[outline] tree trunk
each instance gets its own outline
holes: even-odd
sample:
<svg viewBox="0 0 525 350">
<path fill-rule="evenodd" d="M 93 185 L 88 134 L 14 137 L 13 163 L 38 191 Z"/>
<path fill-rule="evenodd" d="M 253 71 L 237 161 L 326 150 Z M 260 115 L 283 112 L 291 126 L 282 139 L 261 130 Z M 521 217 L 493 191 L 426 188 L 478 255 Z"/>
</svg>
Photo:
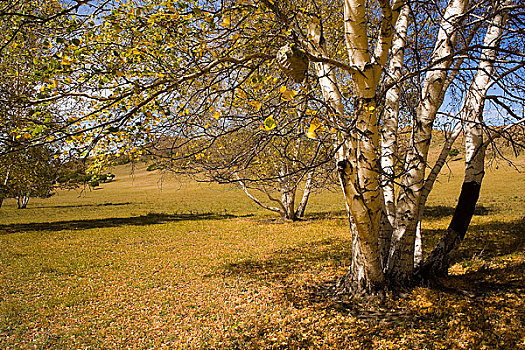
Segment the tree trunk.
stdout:
<svg viewBox="0 0 525 350">
<path fill-rule="evenodd" d="M 435 276 L 442 276 L 448 274 L 449 261 L 451 252 L 464 238 L 473 215 L 478 200 L 484 173 L 484 162 L 486 145 L 483 141 L 483 111 L 486 94 L 491 85 L 491 77 L 494 70 L 494 62 L 497 57 L 496 49 L 501 41 L 505 19 L 505 13 L 499 13 L 494 18 L 486 32 L 481 58 L 477 72 L 466 94 L 463 112 L 466 121 L 465 128 L 465 177 L 453 217 L 447 230 L 420 269 L 419 274 L 423 279 L 430 279 Z"/>
<path fill-rule="evenodd" d="M 422 190 L 424 184 L 428 153 L 431 139 L 433 123 L 437 112 L 443 101 L 445 84 L 448 70 L 452 62 L 452 53 L 455 45 L 458 28 L 466 9 L 467 0 L 452 0 L 447 7 L 441 24 L 432 58 L 434 70 L 429 71 L 426 75 L 422 90 L 422 98 L 417 108 L 417 114 L 412 131 L 411 144 L 405 160 L 405 174 L 402 179 L 400 192 L 397 203 L 396 214 L 396 226 L 393 233 L 387 266 L 387 273 L 392 283 L 402 286 L 410 285 L 413 281 L 414 271 L 414 253 L 416 230 L 419 215 L 418 211 Z"/>
<path fill-rule="evenodd" d="M 356 116 L 356 130 L 348 136 L 352 147 L 346 160 L 338 162 L 339 173 L 345 199 L 355 226 L 355 231 L 352 238 L 353 249 L 352 262 L 349 273 L 345 277 L 344 283 L 345 289 L 353 293 L 368 292 L 384 288 L 384 277 L 378 241 L 379 226 L 382 208 L 381 199 L 381 193 L 379 185 L 379 161 L 378 157 L 379 141 L 378 121 L 375 98 L 356 98 L 355 112 Z"/>
<path fill-rule="evenodd" d="M 394 180 L 396 175 L 395 168 L 397 162 L 398 152 L 397 142 L 399 113 L 399 103 L 401 90 L 399 84 L 395 84 L 386 93 L 381 136 L 381 187 L 383 195 L 383 201 L 384 205 L 380 227 L 379 238 L 379 246 L 381 254 L 381 260 L 384 268 L 387 262 L 393 230 L 395 226 L 395 191 Z M 404 62 L 404 52 L 409 20 L 409 6 L 404 3 L 395 27 L 395 31 L 392 42 L 391 55 L 388 71 L 389 75 L 387 79 L 388 83 L 395 83 L 400 81 Z"/>
<path fill-rule="evenodd" d="M 416 228 L 414 259 L 414 267 L 417 268 L 422 263 L 423 255 L 422 230 L 421 226 L 425 207 L 429 195 L 441 170 L 444 165 L 452 147 L 452 146 L 462 130 L 462 123 L 457 123 L 452 132 L 446 139 L 445 144 L 444 144 L 436 162 L 426 180 L 422 192 L 419 204 L 418 215 L 418 220 Z"/>
<path fill-rule="evenodd" d="M 17 197 L 17 208 L 20 209 L 25 209 L 27 206 L 29 200 L 29 196 L 25 195 L 22 195 Z"/>
<path fill-rule="evenodd" d="M 286 187 L 282 187 L 281 190 L 281 202 L 284 210 L 282 211 L 282 215 L 283 219 L 290 220 L 294 221 L 296 219 L 295 214 L 295 189 L 293 188 L 291 189 Z"/>
<path fill-rule="evenodd" d="M 305 184 L 301 201 L 295 213 L 295 217 L 298 218 L 303 218 L 305 213 L 305 211 L 309 198 L 311 192 L 311 188 L 313 184 L 313 177 L 315 170 L 313 169 L 308 172 L 307 177 Z"/>
<path fill-rule="evenodd" d="M 450 253 L 464 238 L 474 212 L 481 188 L 481 182 L 474 182 L 463 183 L 460 195 L 455 210 L 453 217 L 447 231 L 442 237 L 436 246 L 429 255 L 422 266 L 419 272 L 424 279 L 430 279 L 434 277 L 446 276 L 448 274 L 449 262 L 449 257 Z"/>
<path fill-rule="evenodd" d="M 280 202 L 280 207 L 277 207 L 269 206 L 260 201 L 259 199 L 252 194 L 250 192 L 247 187 L 245 183 L 236 172 L 234 175 L 239 184 L 247 196 L 251 199 L 258 205 L 264 209 L 282 214 L 284 212 L 284 208 Z M 272 200 L 276 201 L 277 200 L 272 198 Z M 270 196 L 269 193 L 268 196 Z"/>
</svg>

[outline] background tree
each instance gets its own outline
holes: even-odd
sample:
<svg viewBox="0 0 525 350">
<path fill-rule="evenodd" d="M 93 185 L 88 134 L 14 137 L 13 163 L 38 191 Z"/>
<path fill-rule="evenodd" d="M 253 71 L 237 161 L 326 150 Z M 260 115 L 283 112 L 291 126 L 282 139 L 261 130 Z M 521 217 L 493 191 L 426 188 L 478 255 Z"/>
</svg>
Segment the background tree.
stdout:
<svg viewBox="0 0 525 350">
<path fill-rule="evenodd" d="M 0 158 L 0 175 L 3 180 L 2 191 L 3 198 L 16 198 L 19 210 L 27 207 L 28 202 L 31 197 L 37 197 L 46 198 L 52 195 L 52 192 L 56 179 L 58 161 L 53 160 L 53 152 L 49 149 L 45 147 L 31 147 L 23 151 L 13 152 L 6 156 Z"/>
<path fill-rule="evenodd" d="M 158 146 L 148 150 L 156 156 L 155 168 L 167 169 L 178 174 L 190 175 L 200 181 L 209 181 L 238 184 L 251 200 L 263 208 L 280 214 L 283 219 L 294 220 L 303 217 L 309 197 L 313 190 L 329 187 L 333 169 L 329 151 L 324 144 L 310 139 L 305 136 L 281 135 L 272 133 L 274 121 L 267 120 L 264 126 L 260 125 L 258 130 L 246 130 L 229 135 L 222 135 L 214 143 L 213 148 L 198 141 L 188 142 L 188 146 L 182 149 L 176 147 L 176 152 L 171 154 L 171 143 L 165 148 Z M 299 189 L 303 192 L 301 198 L 297 198 Z M 263 198 L 255 193 L 262 194 Z"/>
<path fill-rule="evenodd" d="M 170 134 L 170 138 L 162 137 L 147 150 L 158 158 L 163 160 L 157 166 L 178 173 L 194 175 L 199 181 L 215 181 L 221 183 L 237 183 L 254 202 L 265 209 L 279 213 L 285 219 L 294 220 L 303 216 L 311 191 L 316 188 L 327 187 L 333 170 L 330 147 L 317 136 L 316 131 L 322 127 L 320 121 L 309 125 L 311 118 L 318 112 L 306 107 L 308 96 L 282 86 L 278 88 L 265 86 L 260 75 L 255 77 L 238 92 L 233 106 L 228 105 L 229 101 L 216 100 L 212 108 L 200 111 L 206 116 L 202 119 L 205 124 L 193 124 L 187 120 L 177 119 L 163 123 L 163 135 Z M 298 189 L 302 187 L 302 198 L 296 198 Z M 200 108 L 200 106 L 188 103 L 186 108 Z M 262 193 L 264 200 L 257 196 L 253 190 Z"/>
</svg>

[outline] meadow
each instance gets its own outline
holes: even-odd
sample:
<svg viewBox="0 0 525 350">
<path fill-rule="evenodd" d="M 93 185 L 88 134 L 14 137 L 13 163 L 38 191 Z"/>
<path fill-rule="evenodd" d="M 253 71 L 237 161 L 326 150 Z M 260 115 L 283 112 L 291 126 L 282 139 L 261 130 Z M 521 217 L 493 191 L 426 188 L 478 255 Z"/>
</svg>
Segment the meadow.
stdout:
<svg viewBox="0 0 525 350">
<path fill-rule="evenodd" d="M 0 349 L 429 349 L 525 349 L 524 253 L 525 231 L 525 176 L 503 161 L 489 164 L 478 208 L 465 241 L 455 254 L 449 277 L 440 287 L 420 287 L 377 304 L 363 302 L 357 307 L 327 298 L 317 292 L 323 284 L 345 273 L 350 260 L 350 239 L 343 201 L 338 191 L 317 193 L 312 197 L 304 222 L 284 222 L 258 207 L 233 186 L 202 183 L 146 171 L 144 164 L 119 166 L 111 170 L 116 176 L 115 180 L 92 190 L 60 190 L 50 199 L 31 199 L 26 210 L 16 210 L 15 200 L 6 200 L 0 211 Z M 450 162 L 431 196 L 423 225 L 425 247 L 428 251 L 449 223 L 462 179 L 462 160 Z M 515 162 L 523 168 L 525 161 L 523 154 Z"/>
</svg>

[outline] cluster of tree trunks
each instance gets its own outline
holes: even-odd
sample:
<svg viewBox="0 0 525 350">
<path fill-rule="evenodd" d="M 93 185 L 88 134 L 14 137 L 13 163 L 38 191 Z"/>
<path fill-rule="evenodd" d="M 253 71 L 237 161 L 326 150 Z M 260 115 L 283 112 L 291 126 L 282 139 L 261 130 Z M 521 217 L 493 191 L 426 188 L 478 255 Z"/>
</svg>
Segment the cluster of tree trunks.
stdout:
<svg viewBox="0 0 525 350">
<path fill-rule="evenodd" d="M 352 234 L 352 265 L 340 284 L 348 293 L 364 293 L 387 287 L 403 287 L 412 285 L 422 278 L 428 280 L 447 273 L 450 253 L 464 237 L 476 205 L 483 176 L 484 151 L 482 122 L 483 102 L 489 86 L 498 44 L 504 27 L 504 13 L 497 5 L 493 9 L 495 14 L 486 32 L 483 51 L 475 77 L 465 97 L 458 126 L 446 141 L 443 150 L 429 176 L 425 178 L 434 120 L 454 74 L 450 72 L 459 31 L 468 9 L 468 0 L 451 0 L 442 17 L 431 60 L 432 69 L 426 73 L 412 128 L 409 147 L 404 158 L 404 164 L 397 196 L 394 181 L 396 176 L 395 165 L 400 156 L 397 147 L 400 87 L 410 10 L 408 5 L 400 1 L 393 2 L 381 1 L 383 21 L 374 52 L 370 52 L 365 15 L 365 1 L 345 0 L 344 5 L 345 34 L 355 97 L 354 109 L 349 132 L 334 140 L 339 176 L 349 215 Z M 427 198 L 453 144 L 463 127 L 465 128 L 466 160 L 465 179 L 455 212 L 448 230 L 426 260 L 422 263 L 421 220 Z M 340 94 L 333 66 L 325 62 L 315 62 L 314 66 L 326 102 L 332 106 L 334 126 L 345 117 Z M 326 56 L 321 28 L 310 22 L 309 29 L 309 49 L 313 56 Z M 378 86 L 383 68 L 389 73 L 386 83 L 391 85 L 386 94 L 381 125 L 378 116 Z M 385 65 L 390 52 L 389 67 Z"/>
</svg>

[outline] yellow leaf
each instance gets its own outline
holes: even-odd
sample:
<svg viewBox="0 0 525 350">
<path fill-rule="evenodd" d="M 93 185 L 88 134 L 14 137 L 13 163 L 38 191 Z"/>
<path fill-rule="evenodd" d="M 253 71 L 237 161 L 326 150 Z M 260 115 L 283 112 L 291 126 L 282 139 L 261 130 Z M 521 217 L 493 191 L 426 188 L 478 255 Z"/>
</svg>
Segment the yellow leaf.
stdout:
<svg viewBox="0 0 525 350">
<path fill-rule="evenodd" d="M 309 138 L 314 139 L 316 138 L 316 134 L 315 131 L 322 126 L 321 122 L 316 118 L 313 118 L 310 124 L 308 131 L 306 132 L 306 136 Z"/>
<path fill-rule="evenodd" d="M 372 106 L 365 105 L 364 109 L 368 111 L 370 113 L 374 113 L 372 112 L 376 109 L 374 108 L 376 107 Z"/>
<path fill-rule="evenodd" d="M 317 111 L 309 109 L 310 108 L 307 108 L 306 113 L 306 115 L 310 115 L 312 116 L 317 114 Z"/>
<path fill-rule="evenodd" d="M 322 124 L 321 123 L 318 118 L 313 118 L 310 124 L 310 127 L 314 127 L 314 129 L 316 129 L 320 127 L 321 127 Z"/>
<path fill-rule="evenodd" d="M 219 119 L 221 115 L 220 114 L 217 110 L 213 116 L 213 118 L 218 119 Z"/>
<path fill-rule="evenodd" d="M 262 106 L 261 102 L 257 101 L 254 101 L 253 104 L 254 108 L 255 106 L 256 111 L 259 111 L 260 110 Z"/>
<path fill-rule="evenodd" d="M 316 139 L 316 137 L 315 130 L 312 130 L 310 127 L 308 131 L 308 132 L 305 133 L 306 136 L 311 139 Z"/>
<path fill-rule="evenodd" d="M 297 91 L 293 90 L 286 90 L 282 95 L 282 99 L 286 101 L 292 100 L 298 93 Z"/>
<path fill-rule="evenodd" d="M 265 119 L 263 127 L 264 127 L 264 129 L 268 131 L 274 129 L 276 127 L 276 123 L 273 117 L 270 116 Z"/>
<path fill-rule="evenodd" d="M 279 93 L 285 93 L 287 89 L 286 90 L 286 86 L 282 86 L 279 91 L 281 92 Z"/>
<path fill-rule="evenodd" d="M 222 24 L 224 27 L 228 27 L 229 26 L 231 22 L 230 23 L 230 18 L 228 17 L 224 17 L 223 20 Z"/>
</svg>

